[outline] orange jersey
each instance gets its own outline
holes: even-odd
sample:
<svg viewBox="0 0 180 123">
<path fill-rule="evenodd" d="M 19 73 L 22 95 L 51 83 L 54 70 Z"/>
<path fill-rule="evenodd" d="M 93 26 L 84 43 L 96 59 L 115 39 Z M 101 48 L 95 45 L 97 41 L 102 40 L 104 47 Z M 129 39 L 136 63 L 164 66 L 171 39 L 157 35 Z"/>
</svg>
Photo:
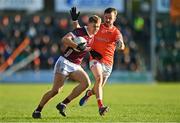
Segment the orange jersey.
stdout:
<svg viewBox="0 0 180 123">
<path fill-rule="evenodd" d="M 102 55 L 103 58 L 99 61 L 107 65 L 112 66 L 113 64 L 114 53 L 116 46 L 116 42 L 120 40 L 122 40 L 122 36 L 119 30 L 114 26 L 111 28 L 106 27 L 104 24 L 101 24 L 99 31 L 97 33 L 94 38 L 94 42 L 92 48 L 93 49 Z"/>
</svg>

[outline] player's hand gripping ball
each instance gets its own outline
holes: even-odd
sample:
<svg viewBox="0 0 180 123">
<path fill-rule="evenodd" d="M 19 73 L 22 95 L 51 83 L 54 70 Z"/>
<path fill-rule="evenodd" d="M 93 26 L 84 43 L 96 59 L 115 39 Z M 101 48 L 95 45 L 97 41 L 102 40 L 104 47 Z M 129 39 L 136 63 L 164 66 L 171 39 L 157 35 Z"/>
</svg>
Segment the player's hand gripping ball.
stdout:
<svg viewBox="0 0 180 123">
<path fill-rule="evenodd" d="M 75 37 L 73 41 L 78 45 L 76 49 L 73 50 L 79 51 L 77 52 L 84 51 L 86 48 L 87 44 L 87 40 L 85 38 L 81 37 L 76 37 L 76 39 Z"/>
</svg>

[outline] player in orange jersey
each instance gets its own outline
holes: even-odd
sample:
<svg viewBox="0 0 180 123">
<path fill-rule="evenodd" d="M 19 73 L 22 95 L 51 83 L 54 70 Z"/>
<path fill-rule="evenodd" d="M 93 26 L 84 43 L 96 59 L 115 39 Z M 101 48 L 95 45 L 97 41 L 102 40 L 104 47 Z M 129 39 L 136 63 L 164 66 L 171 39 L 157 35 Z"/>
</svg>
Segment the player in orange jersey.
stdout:
<svg viewBox="0 0 180 123">
<path fill-rule="evenodd" d="M 124 51 L 125 47 L 121 33 L 117 28 L 113 25 L 116 19 L 117 14 L 117 10 L 114 8 L 107 8 L 104 12 L 104 23 L 102 23 L 98 32 L 95 36 L 94 40 L 94 44 L 92 48 L 93 50 L 90 51 L 91 56 L 90 61 L 90 68 L 95 78 L 95 83 L 92 89 L 86 91 L 85 97 L 84 95 L 79 102 L 80 106 L 83 106 L 87 101 L 91 95 L 95 95 L 96 97 L 99 109 L 99 113 L 101 116 L 105 114 L 108 110 L 108 107 L 103 105 L 103 88 L 107 80 L 111 73 L 113 64 L 114 52 L 116 48 L 117 48 Z M 77 20 L 80 13 L 76 11 L 76 9 L 74 6 L 70 11 L 73 22 L 73 24 L 75 28 L 79 28 L 80 26 Z"/>
</svg>

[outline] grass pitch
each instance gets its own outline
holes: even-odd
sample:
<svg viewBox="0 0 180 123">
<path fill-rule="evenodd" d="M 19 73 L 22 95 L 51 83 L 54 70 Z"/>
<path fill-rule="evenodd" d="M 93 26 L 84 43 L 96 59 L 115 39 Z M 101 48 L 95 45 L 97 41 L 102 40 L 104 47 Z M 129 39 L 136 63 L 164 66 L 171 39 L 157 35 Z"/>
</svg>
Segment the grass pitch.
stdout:
<svg viewBox="0 0 180 123">
<path fill-rule="evenodd" d="M 67 112 L 68 117 L 63 117 L 59 115 L 55 107 L 57 103 L 63 100 L 75 85 L 76 84 L 65 84 L 63 91 L 57 95 L 54 99 L 50 101 L 42 111 L 42 119 L 32 119 L 31 115 L 33 111 L 38 104 L 42 96 L 47 90 L 51 88 L 51 84 L 0 84 L 0 122 L 180 122 L 180 84 L 155 84 L 151 85 L 135 84 L 107 84 L 104 89 L 104 103 L 110 107 L 110 111 L 103 117 L 99 116 L 98 111 L 97 105 L 95 97 L 93 97 L 89 100 L 85 106 L 81 107 L 77 104 L 79 100 L 82 95 L 76 99 L 68 105 Z"/>
</svg>

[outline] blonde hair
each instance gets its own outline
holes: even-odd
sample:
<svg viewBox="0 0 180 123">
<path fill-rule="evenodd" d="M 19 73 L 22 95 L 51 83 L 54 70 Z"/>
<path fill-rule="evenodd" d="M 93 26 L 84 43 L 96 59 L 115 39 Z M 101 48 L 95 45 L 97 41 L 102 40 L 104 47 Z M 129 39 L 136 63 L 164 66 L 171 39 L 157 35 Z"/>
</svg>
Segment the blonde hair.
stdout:
<svg viewBox="0 0 180 123">
<path fill-rule="evenodd" d="M 97 23 L 102 20 L 101 19 L 100 17 L 96 15 L 93 15 L 89 17 L 89 23 Z"/>
</svg>

